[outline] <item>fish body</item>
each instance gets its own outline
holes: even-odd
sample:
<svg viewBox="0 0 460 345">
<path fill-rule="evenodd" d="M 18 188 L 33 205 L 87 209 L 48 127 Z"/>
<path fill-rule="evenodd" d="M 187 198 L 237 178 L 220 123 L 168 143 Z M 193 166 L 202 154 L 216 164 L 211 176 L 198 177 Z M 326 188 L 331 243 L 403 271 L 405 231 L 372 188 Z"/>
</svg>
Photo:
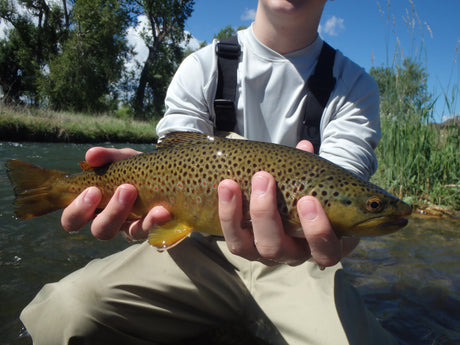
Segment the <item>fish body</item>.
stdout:
<svg viewBox="0 0 460 345">
<path fill-rule="evenodd" d="M 195 133 L 170 133 L 153 152 L 138 155 L 112 163 L 100 168 L 94 168 L 82 163 L 83 172 L 72 174 L 43 168 L 17 160 L 10 160 L 5 164 L 16 194 L 15 211 L 18 218 L 27 219 L 45 214 L 65 207 L 88 186 L 97 186 L 102 192 L 103 198 L 98 208 L 104 209 L 118 186 L 127 182 L 137 187 L 138 195 L 129 219 L 143 218 L 152 207 L 160 205 L 168 209 L 173 218 L 168 224 L 152 229 L 148 242 L 159 248 L 167 248 L 186 237 L 192 230 L 217 235 L 222 235 L 218 214 L 217 186 L 223 179 L 232 179 L 240 185 L 243 193 L 243 226 L 250 226 L 249 203 L 252 175 L 259 171 L 268 171 L 277 181 L 277 203 L 285 230 L 290 236 L 303 237 L 296 206 L 298 200 L 304 195 L 314 195 L 321 202 L 334 230 L 338 236 L 369 236 L 386 234 L 398 230 L 407 224 L 405 217 L 411 213 L 411 207 L 377 186 L 316 155 L 281 145 L 253 141 L 228 139 Z"/>
</svg>

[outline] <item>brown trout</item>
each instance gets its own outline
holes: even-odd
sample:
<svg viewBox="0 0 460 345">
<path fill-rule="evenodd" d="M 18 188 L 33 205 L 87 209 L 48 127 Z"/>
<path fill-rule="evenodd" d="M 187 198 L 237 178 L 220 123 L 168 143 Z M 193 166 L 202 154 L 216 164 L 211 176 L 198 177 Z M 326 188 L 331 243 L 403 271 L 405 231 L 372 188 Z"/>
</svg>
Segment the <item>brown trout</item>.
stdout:
<svg viewBox="0 0 460 345">
<path fill-rule="evenodd" d="M 290 236 L 303 237 L 296 206 L 298 200 L 305 195 L 312 195 L 319 199 L 335 231 L 338 236 L 370 236 L 391 233 L 405 226 L 408 221 L 403 217 L 411 214 L 411 207 L 379 187 L 360 178 L 340 167 L 318 156 L 297 149 L 275 144 L 252 141 L 228 139 L 195 133 L 169 133 L 153 152 L 138 155 L 112 163 L 103 167 L 93 168 L 82 161 L 83 172 L 70 175 L 64 172 L 46 169 L 18 160 L 10 160 L 6 163 L 8 175 L 14 187 L 16 198 L 14 203 L 17 217 L 24 219 L 40 216 L 65 207 L 88 186 L 97 186 L 102 192 L 103 198 L 98 208 L 104 209 L 118 185 L 126 183 L 134 185 L 139 193 L 129 218 L 136 219 L 143 217 L 153 206 L 162 205 L 172 213 L 172 219 L 169 223 L 150 230 L 149 243 L 158 248 L 167 249 L 180 241 L 194 231 L 218 235 L 222 234 L 218 216 L 217 189 L 219 182 L 226 178 L 234 180 L 242 187 L 244 226 L 250 226 L 249 205 L 251 176 L 258 171 L 266 171 L 273 175 L 277 183 L 277 203 L 285 230 Z"/>
</svg>

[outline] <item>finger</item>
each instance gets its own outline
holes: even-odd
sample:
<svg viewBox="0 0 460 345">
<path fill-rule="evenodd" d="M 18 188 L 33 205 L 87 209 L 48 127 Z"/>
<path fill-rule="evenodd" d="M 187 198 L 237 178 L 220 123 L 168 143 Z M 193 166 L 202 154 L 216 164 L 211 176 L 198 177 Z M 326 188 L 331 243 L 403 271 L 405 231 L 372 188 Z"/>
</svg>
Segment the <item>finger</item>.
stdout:
<svg viewBox="0 0 460 345">
<path fill-rule="evenodd" d="M 351 237 L 344 237 L 341 239 L 342 243 L 342 257 L 346 257 L 347 256 L 356 248 L 360 241 L 360 239 L 359 238 Z"/>
<path fill-rule="evenodd" d="M 65 208 L 62 214 L 61 219 L 61 223 L 64 229 L 69 232 L 79 231 L 85 224 L 91 221 L 94 217 L 94 213 L 102 198 L 102 194 L 100 190 L 96 187 L 89 187 L 82 192 L 70 205 Z"/>
<path fill-rule="evenodd" d="M 127 148 L 122 149 L 108 148 L 98 147 L 94 147 L 89 149 L 86 153 L 85 158 L 88 164 L 94 167 L 102 166 L 111 162 L 129 157 L 141 153 L 133 149 Z"/>
<path fill-rule="evenodd" d="M 305 241 L 298 241 L 285 233 L 279 212 L 278 213 L 276 183 L 273 177 L 268 172 L 257 172 L 252 179 L 252 190 L 250 204 L 250 211 L 256 248 L 262 258 L 274 261 L 278 263 L 285 263 L 293 265 L 304 261 L 309 255 L 308 249 Z"/>
<path fill-rule="evenodd" d="M 306 140 L 301 140 L 296 146 L 297 150 L 298 149 L 312 153 L 314 152 L 314 148 L 312 143 L 310 141 Z"/>
<path fill-rule="evenodd" d="M 146 217 L 128 224 L 129 225 L 126 231 L 130 239 L 135 241 L 144 240 L 148 238 L 149 231 L 158 225 L 164 224 L 171 219 L 171 214 L 167 209 L 162 206 L 159 206 L 152 208 L 146 216 Z"/>
<path fill-rule="evenodd" d="M 327 267 L 332 266 L 338 263 L 342 257 L 342 251 L 340 241 L 334 232 L 325 212 L 324 211 L 320 203 L 316 198 L 309 196 L 305 196 L 299 200 L 297 205 L 299 217 L 313 258 L 321 267 Z"/>
<path fill-rule="evenodd" d="M 137 197 L 137 190 L 133 185 L 126 184 L 118 186 L 113 196 L 103 211 L 97 215 L 92 224 L 91 229 L 93 236 L 102 240 L 107 240 L 113 238 L 118 233 L 129 214 Z"/>
<path fill-rule="evenodd" d="M 250 230 L 241 228 L 242 220 L 242 195 L 240 187 L 235 181 L 229 180 L 223 180 L 218 187 L 218 200 L 219 218 L 224 236 L 228 247 L 231 253 L 241 256 L 249 260 L 255 260 L 259 258 L 259 254 L 254 246 L 254 239 Z"/>
</svg>

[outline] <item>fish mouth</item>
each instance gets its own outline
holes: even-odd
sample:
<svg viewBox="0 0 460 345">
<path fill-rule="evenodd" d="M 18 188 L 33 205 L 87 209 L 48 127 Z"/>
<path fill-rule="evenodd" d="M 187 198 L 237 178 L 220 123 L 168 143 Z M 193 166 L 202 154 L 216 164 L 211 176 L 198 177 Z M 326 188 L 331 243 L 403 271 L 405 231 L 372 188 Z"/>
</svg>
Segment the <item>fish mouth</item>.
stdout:
<svg viewBox="0 0 460 345">
<path fill-rule="evenodd" d="M 388 234 L 396 231 L 404 227 L 408 224 L 408 219 L 403 217 L 398 218 L 382 216 L 383 217 L 378 217 L 372 218 L 356 224 L 353 228 L 353 234 L 357 235 L 368 236 L 374 236 Z"/>
<path fill-rule="evenodd" d="M 399 211 L 391 214 L 385 214 L 375 215 L 374 217 L 366 219 L 361 222 L 358 222 L 352 229 L 353 235 L 360 236 L 372 236 L 383 235 L 391 233 L 399 230 L 404 227 L 408 224 L 408 219 L 404 218 L 411 215 L 412 211 L 412 207 L 402 201 L 399 206 Z"/>
</svg>

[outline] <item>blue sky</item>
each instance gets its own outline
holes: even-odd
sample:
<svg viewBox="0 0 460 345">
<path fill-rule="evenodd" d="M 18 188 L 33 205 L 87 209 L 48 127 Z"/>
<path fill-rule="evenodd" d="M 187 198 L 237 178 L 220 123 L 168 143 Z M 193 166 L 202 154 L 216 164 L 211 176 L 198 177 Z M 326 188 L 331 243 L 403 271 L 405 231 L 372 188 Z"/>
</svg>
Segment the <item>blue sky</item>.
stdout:
<svg viewBox="0 0 460 345">
<path fill-rule="evenodd" d="M 460 115 L 460 70 L 459 66 L 460 50 L 460 0 L 443 0 L 439 1 L 427 0 L 394 0 L 389 3 L 387 0 L 338 0 L 327 2 L 320 27 L 320 36 L 347 56 L 368 70 L 373 66 L 391 65 L 395 56 L 417 57 L 426 67 L 429 75 L 428 83 L 429 91 L 439 98 L 436 104 L 435 119 L 438 121 L 454 114 Z M 211 42 L 214 35 L 227 25 L 231 25 L 235 28 L 241 25 L 250 25 L 257 5 L 257 0 L 196 0 L 192 17 L 187 21 L 186 28 L 197 40 Z M 449 111 L 443 100 L 446 93 L 450 98 L 454 90 L 454 102 L 449 102 L 453 108 Z"/>
</svg>

